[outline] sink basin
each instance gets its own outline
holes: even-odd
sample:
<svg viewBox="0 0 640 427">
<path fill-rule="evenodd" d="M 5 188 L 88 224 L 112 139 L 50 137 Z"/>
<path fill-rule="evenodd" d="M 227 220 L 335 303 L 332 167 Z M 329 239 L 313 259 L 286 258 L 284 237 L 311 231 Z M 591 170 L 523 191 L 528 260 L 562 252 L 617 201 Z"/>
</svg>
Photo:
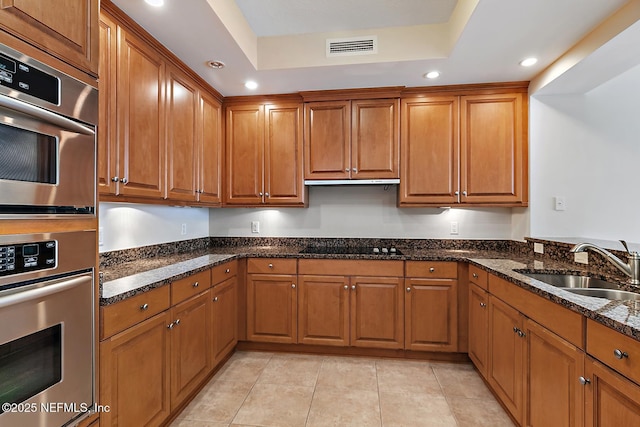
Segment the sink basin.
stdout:
<svg viewBox="0 0 640 427">
<path fill-rule="evenodd" d="M 586 276 L 571 274 L 539 273 L 532 273 L 522 272 L 522 274 L 540 281 L 560 288 L 583 289 L 593 288 L 604 289 L 617 290 L 620 288 L 617 284 L 600 279 Z"/>
<path fill-rule="evenodd" d="M 607 289 L 585 288 L 567 288 L 566 291 L 572 293 L 586 296 L 595 297 L 605 298 L 611 300 L 633 300 L 640 301 L 640 293 L 636 293 L 622 290 L 614 289 Z"/>
</svg>

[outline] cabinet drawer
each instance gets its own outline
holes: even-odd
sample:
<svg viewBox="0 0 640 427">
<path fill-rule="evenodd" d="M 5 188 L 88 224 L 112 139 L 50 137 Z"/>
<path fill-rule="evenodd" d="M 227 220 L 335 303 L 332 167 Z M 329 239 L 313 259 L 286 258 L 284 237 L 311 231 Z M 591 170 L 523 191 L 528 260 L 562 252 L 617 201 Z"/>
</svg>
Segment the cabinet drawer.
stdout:
<svg viewBox="0 0 640 427">
<path fill-rule="evenodd" d="M 488 275 L 487 271 L 481 269 L 473 265 L 469 265 L 469 281 L 476 284 L 483 289 L 488 290 Z"/>
<path fill-rule="evenodd" d="M 296 274 L 297 270 L 297 260 L 295 259 L 262 258 L 252 258 L 248 260 L 247 267 L 247 272 L 250 273 L 277 274 Z"/>
<path fill-rule="evenodd" d="M 170 304 L 170 286 L 164 286 L 105 307 L 101 307 L 101 339 L 107 338 L 157 314 L 169 308 Z"/>
<path fill-rule="evenodd" d="M 237 275 L 238 268 L 238 264 L 237 260 L 233 260 L 214 267 L 212 269 L 211 280 L 213 286 L 233 276 Z"/>
<path fill-rule="evenodd" d="M 457 279 L 457 262 L 423 261 L 407 261 L 406 266 L 406 277 L 438 278 L 444 278 Z"/>
<path fill-rule="evenodd" d="M 171 283 L 171 305 L 174 305 L 191 297 L 207 289 L 211 286 L 211 270 L 206 270 Z"/>
<path fill-rule="evenodd" d="M 632 380 L 640 384 L 640 342 L 630 337 L 624 335 L 592 320 L 588 318 L 587 323 L 587 353 L 588 353 Z"/>
</svg>

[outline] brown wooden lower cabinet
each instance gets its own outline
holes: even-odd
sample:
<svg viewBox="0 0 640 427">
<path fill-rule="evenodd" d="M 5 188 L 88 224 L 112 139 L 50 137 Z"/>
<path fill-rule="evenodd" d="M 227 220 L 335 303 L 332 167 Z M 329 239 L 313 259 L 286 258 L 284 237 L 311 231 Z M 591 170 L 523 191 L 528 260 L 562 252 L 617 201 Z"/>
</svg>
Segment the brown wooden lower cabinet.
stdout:
<svg viewBox="0 0 640 427">
<path fill-rule="evenodd" d="M 482 376 L 486 378 L 488 373 L 489 351 L 489 323 L 488 292 L 473 283 L 469 283 L 469 332 L 468 355 Z"/>
<path fill-rule="evenodd" d="M 108 426 L 132 426 L 159 425 L 170 413 L 170 332 L 167 327 L 171 322 L 169 312 L 165 311 L 104 341 L 100 345 L 101 364 L 100 377 L 100 404 L 110 406 L 110 412 L 101 413 L 101 424 Z"/>
<path fill-rule="evenodd" d="M 247 340 L 252 341 L 283 343 L 291 344 L 297 342 L 297 300 L 296 275 L 278 274 L 249 274 L 247 282 Z"/>
<path fill-rule="evenodd" d="M 585 377 L 589 382 L 585 387 L 585 427 L 640 426 L 640 386 L 588 356 L 585 363 Z"/>
<path fill-rule="evenodd" d="M 305 344 L 340 346 L 349 346 L 349 314 L 350 308 L 349 299 L 351 291 L 348 277 L 339 276 L 300 275 L 298 293 L 298 343 Z"/>
<path fill-rule="evenodd" d="M 210 321 L 210 291 L 209 290 L 175 306 L 171 310 L 171 326 L 170 330 L 171 342 L 171 411 L 182 403 L 187 396 L 206 378 L 210 371 L 211 365 L 210 327 L 207 325 Z"/>
<path fill-rule="evenodd" d="M 578 427 L 584 425 L 584 386 L 580 384 L 579 379 L 583 374 L 583 370 L 585 355 L 583 351 L 530 319 L 525 319 L 523 331 L 526 339 L 526 349 L 524 357 L 525 376 L 525 408 L 523 425 L 530 426 Z"/>
<path fill-rule="evenodd" d="M 237 277 L 234 276 L 214 286 L 211 291 L 210 296 L 212 306 L 211 313 L 211 327 L 212 335 L 211 342 L 213 365 L 214 367 L 225 358 L 235 347 L 238 341 L 238 284 Z"/>
</svg>

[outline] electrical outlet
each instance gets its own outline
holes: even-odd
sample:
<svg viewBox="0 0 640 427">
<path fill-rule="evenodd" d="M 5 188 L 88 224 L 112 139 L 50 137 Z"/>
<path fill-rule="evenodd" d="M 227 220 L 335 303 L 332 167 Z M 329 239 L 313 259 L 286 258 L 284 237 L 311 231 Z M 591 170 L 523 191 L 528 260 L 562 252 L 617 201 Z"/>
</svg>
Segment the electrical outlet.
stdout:
<svg viewBox="0 0 640 427">
<path fill-rule="evenodd" d="M 541 243 L 534 243 L 534 253 L 543 254 L 544 252 L 544 245 Z"/>
<path fill-rule="evenodd" d="M 252 221 L 251 224 L 251 232 L 254 233 L 259 233 L 260 231 L 260 225 L 259 221 Z"/>
<path fill-rule="evenodd" d="M 557 196 L 553 199 L 555 199 L 555 210 L 558 211 L 564 211 L 566 208 L 565 198 L 563 197 Z"/>
<path fill-rule="evenodd" d="M 103 227 L 99 227 L 98 234 L 98 242 L 99 246 L 103 246 L 104 244 L 104 231 Z"/>
<path fill-rule="evenodd" d="M 181 235 L 186 235 L 187 233 L 187 225 L 186 223 L 182 223 L 181 228 Z"/>
<path fill-rule="evenodd" d="M 452 221 L 450 224 L 450 234 L 453 235 L 458 235 L 459 233 L 459 225 L 457 221 Z"/>
</svg>

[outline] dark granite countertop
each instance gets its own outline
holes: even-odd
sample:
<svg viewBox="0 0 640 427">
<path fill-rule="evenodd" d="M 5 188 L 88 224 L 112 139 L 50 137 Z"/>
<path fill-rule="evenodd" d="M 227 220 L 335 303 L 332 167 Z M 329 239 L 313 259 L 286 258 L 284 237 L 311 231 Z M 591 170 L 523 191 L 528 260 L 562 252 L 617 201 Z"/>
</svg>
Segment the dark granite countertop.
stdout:
<svg viewBox="0 0 640 427">
<path fill-rule="evenodd" d="M 188 253 L 145 258 L 102 268 L 100 305 L 109 305 L 140 293 L 159 287 L 233 259 L 248 257 L 271 257 L 309 259 L 379 259 L 450 261 L 462 261 L 469 262 L 503 278 L 514 284 L 606 325 L 640 341 L 640 302 L 626 301 L 616 301 L 573 294 L 531 278 L 515 271 L 521 269 L 565 272 L 569 271 L 578 272 L 576 266 L 561 262 L 536 259 L 532 256 L 509 251 L 465 249 L 426 249 L 398 247 L 404 255 L 387 256 L 340 254 L 301 254 L 302 246 L 264 245 L 266 246 L 230 246 L 201 249 Z"/>
</svg>

